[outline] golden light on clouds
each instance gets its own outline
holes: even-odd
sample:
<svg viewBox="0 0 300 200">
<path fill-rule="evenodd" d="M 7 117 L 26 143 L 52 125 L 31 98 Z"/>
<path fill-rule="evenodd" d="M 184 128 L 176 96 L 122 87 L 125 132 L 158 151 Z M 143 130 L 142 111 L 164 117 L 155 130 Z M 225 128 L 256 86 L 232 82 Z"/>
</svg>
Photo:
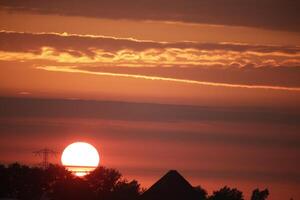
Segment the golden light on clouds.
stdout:
<svg viewBox="0 0 300 200">
<path fill-rule="evenodd" d="M 36 60 L 53 61 L 58 63 L 75 64 L 86 64 L 92 66 L 112 66 L 141 67 L 148 67 L 161 66 L 172 67 L 177 66 L 184 67 L 203 66 L 201 67 L 217 66 L 227 68 L 231 66 L 242 67 L 249 65 L 256 67 L 271 66 L 275 67 L 280 66 L 298 66 L 300 63 L 300 53 L 295 54 L 279 53 L 275 52 L 271 53 L 241 52 L 236 52 L 220 50 L 213 50 L 209 51 L 205 50 L 172 48 L 160 49 L 147 49 L 143 51 L 136 51 L 128 49 L 123 49 L 115 52 L 102 49 L 89 49 L 91 56 L 77 50 L 67 49 L 63 51 L 60 51 L 53 47 L 41 47 L 38 52 L 18 52 L 0 51 L 0 60 L 5 61 L 29 61 Z"/>
<path fill-rule="evenodd" d="M 246 0 L 215 0 L 172 0 L 172 4 L 164 0 L 143 0 L 77 1 L 61 0 L 54 3 L 50 0 L 0 0 L 0 158 L 6 163 L 19 161 L 35 164 L 30 149 L 47 147 L 65 151 L 60 158 L 52 158 L 55 162 L 61 164 L 78 176 L 83 176 L 97 167 L 100 162 L 99 152 L 94 147 L 101 147 L 101 165 L 118 169 L 126 178 L 138 180 L 142 187 L 152 185 L 166 169 L 177 169 L 190 176 L 192 185 L 203 185 L 209 194 L 225 185 L 236 187 L 244 192 L 245 199 L 249 199 L 253 188 L 270 188 L 271 199 L 278 200 L 289 198 L 299 199 L 299 162 L 300 64 L 300 4 L 295 1 L 273 0 L 260 1 Z M 77 143 L 69 144 L 73 141 L 87 141 Z"/>
</svg>

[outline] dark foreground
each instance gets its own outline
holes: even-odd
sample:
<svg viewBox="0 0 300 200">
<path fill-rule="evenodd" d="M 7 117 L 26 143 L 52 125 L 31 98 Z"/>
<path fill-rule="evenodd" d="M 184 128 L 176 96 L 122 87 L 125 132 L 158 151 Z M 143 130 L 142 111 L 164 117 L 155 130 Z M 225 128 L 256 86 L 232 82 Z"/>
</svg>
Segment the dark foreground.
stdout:
<svg viewBox="0 0 300 200">
<path fill-rule="evenodd" d="M 208 195 L 205 189 L 199 186 L 195 187 L 191 186 L 177 171 L 171 170 L 151 187 L 147 190 L 142 189 L 136 180 L 129 181 L 123 178 L 120 172 L 116 170 L 103 167 L 99 167 L 89 174 L 82 178 L 77 177 L 68 171 L 64 167 L 57 165 L 50 165 L 45 169 L 35 167 L 31 167 L 15 163 L 7 166 L 0 164 L 0 199 L 4 198 L 24 200 L 65 200 L 69 199 L 76 200 L 164 200 L 168 199 L 177 200 L 244 200 L 242 192 L 234 188 L 224 187 L 217 191 L 214 191 L 212 195 Z M 270 192 L 267 189 L 262 191 L 255 189 L 252 194 L 251 200 L 266 200 Z"/>
</svg>

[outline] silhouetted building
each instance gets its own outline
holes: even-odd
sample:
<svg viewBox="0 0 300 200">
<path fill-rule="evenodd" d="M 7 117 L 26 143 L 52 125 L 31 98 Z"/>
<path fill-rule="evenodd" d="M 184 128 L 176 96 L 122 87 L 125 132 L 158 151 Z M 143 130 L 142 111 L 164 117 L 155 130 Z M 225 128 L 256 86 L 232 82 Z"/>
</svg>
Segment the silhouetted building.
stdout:
<svg viewBox="0 0 300 200">
<path fill-rule="evenodd" d="M 168 200 L 166 199 L 175 200 L 198 200 L 197 193 L 194 187 L 182 176 L 175 170 L 171 170 L 159 180 L 146 191 L 141 195 L 141 200 Z"/>
</svg>

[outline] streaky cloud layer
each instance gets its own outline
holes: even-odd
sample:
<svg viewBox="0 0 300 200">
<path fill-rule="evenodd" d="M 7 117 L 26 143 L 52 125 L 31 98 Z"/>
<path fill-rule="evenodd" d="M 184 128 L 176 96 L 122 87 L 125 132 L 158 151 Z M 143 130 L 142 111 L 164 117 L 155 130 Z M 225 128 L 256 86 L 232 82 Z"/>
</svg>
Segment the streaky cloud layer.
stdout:
<svg viewBox="0 0 300 200">
<path fill-rule="evenodd" d="M 212 43 L 186 42 L 159 42 L 131 39 L 99 36 L 95 35 L 82 35 L 63 33 L 31 33 L 7 31 L 0 31 L 0 60 L 7 62 L 23 62 L 34 63 L 34 67 L 39 66 L 58 66 L 50 70 L 63 71 L 72 70 L 77 72 L 102 75 L 119 76 L 134 78 L 138 78 L 215 86 L 249 88 L 258 89 L 262 88 L 267 89 L 299 91 L 300 82 L 298 78 L 300 74 L 300 46 L 240 44 L 242 43 Z"/>
<path fill-rule="evenodd" d="M 299 32 L 300 17 L 299 15 L 300 3 L 297 1 L 271 0 L 263 0 L 255 2 L 251 0 L 226 0 L 228 1 L 218 0 L 213 1 L 207 0 L 160 0 L 156 1 L 148 0 L 137 0 L 125 1 L 121 0 L 99 1 L 94 1 L 90 0 L 84 2 L 77 0 L 71 2 L 67 0 L 62 0 L 53 4 L 52 0 L 32 0 L 28 1 L 16 0 L 2 0 L 0 3 L 0 9 L 10 11 L 36 13 L 56 15 L 66 15 L 98 18 L 117 19 L 144 20 L 171 21 L 172 22 L 195 23 L 237 26 L 256 27 L 266 29 L 273 29 Z"/>
<path fill-rule="evenodd" d="M 95 145 L 101 154 L 101 165 L 118 169 L 126 178 L 138 180 L 142 186 L 150 186 L 169 169 L 178 169 L 194 185 L 202 185 L 209 193 L 225 185 L 237 188 L 249 199 L 254 188 L 269 188 L 272 200 L 280 200 L 288 198 L 300 199 L 300 134 L 300 11 L 300 2 L 296 0 L 100 0 L 0 0 L 0 162 L 6 164 L 14 162 L 33 164 L 39 162 L 32 155 L 33 151 L 47 147 L 60 151 L 73 141 L 84 141 Z M 50 159 L 55 163 L 60 162 L 59 158 Z"/>
</svg>

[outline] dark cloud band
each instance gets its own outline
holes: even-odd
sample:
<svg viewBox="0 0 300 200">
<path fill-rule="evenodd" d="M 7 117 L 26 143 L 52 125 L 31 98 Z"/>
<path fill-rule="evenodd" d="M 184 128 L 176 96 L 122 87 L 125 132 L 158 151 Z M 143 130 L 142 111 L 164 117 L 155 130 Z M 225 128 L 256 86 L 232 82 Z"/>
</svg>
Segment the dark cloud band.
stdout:
<svg viewBox="0 0 300 200">
<path fill-rule="evenodd" d="M 276 52 L 278 53 L 295 54 L 300 53 L 300 47 L 296 46 L 285 46 L 263 45 L 238 44 L 236 43 L 209 43 L 187 42 L 176 42 L 170 43 L 147 41 L 141 41 L 130 39 L 124 39 L 109 37 L 82 35 L 68 34 L 46 33 L 30 33 L 6 31 L 0 31 L 0 50 L 5 51 L 23 51 L 32 52 L 39 51 L 41 47 L 52 47 L 58 50 L 62 51 L 70 49 L 76 51 L 80 51 L 84 53 L 92 53 L 87 49 L 102 49 L 110 51 L 116 51 L 124 49 L 128 49 L 138 51 L 142 51 L 148 49 L 163 49 L 167 48 L 184 49 L 193 49 L 210 51 L 219 50 L 225 51 L 244 52 L 249 51 L 259 53 L 272 53 Z"/>
<path fill-rule="evenodd" d="M 229 107 L 208 107 L 181 105 L 156 104 L 148 103 L 132 103 L 122 102 L 100 101 L 74 100 L 52 99 L 30 99 L 8 98 L 0 98 L 0 102 L 1 108 L 0 117 L 40 117 L 61 118 L 70 117 L 81 118 L 122 120 L 153 121 L 171 122 L 172 121 L 216 121 L 239 122 L 255 122 L 270 123 L 293 124 L 299 124 L 300 115 L 296 108 L 293 112 L 290 108 L 286 110 L 266 108 L 255 108 L 239 107 L 235 108 Z"/>
<path fill-rule="evenodd" d="M 293 31 L 299 32 L 300 17 L 299 15 L 300 5 L 299 1 L 295 0 L 283 1 L 285 0 L 263 0 L 259 1 L 247 0 L 213 0 L 160 0 L 156 1 L 150 0 L 133 0 L 129 1 L 117 0 L 103 0 L 99 1 L 89 0 L 88 1 L 76 0 L 71 1 L 65 0 L 56 1 L 46 0 L 31 0 L 27 1 L 19 0 L 1 0 L 0 5 L 3 9 L 14 11 L 21 11 L 46 14 L 53 14 L 77 16 L 116 19 L 145 20 L 176 21 L 194 23 L 214 24 L 221 25 L 238 26 L 255 27 L 267 29 L 271 29 Z"/>
</svg>

